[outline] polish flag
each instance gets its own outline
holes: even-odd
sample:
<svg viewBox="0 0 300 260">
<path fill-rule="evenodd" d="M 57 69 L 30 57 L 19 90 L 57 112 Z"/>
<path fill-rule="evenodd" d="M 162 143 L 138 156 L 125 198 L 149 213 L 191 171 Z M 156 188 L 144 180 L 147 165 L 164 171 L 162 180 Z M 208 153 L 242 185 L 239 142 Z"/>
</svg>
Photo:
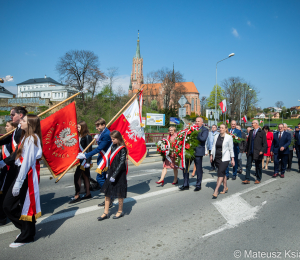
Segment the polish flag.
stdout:
<svg viewBox="0 0 300 260">
<path fill-rule="evenodd" d="M 263 120 L 260 120 L 260 123 L 263 123 Z"/>
<path fill-rule="evenodd" d="M 227 109 L 226 103 L 226 99 L 223 100 L 223 101 L 219 103 L 220 107 L 221 107 L 222 113 L 225 113 Z"/>
<path fill-rule="evenodd" d="M 246 115 L 241 119 L 246 123 L 247 123 L 247 119 Z"/>
<path fill-rule="evenodd" d="M 128 157 L 135 166 L 138 166 L 143 160 L 146 156 L 147 152 L 146 148 L 144 128 L 140 126 L 142 124 L 141 120 L 142 96 L 140 96 L 140 104 L 138 104 L 137 97 L 123 113 L 109 128 L 110 131 L 116 130 L 121 133 L 129 153 Z"/>
<path fill-rule="evenodd" d="M 229 124 L 229 119 L 228 120 L 227 118 L 226 123 Z"/>
</svg>

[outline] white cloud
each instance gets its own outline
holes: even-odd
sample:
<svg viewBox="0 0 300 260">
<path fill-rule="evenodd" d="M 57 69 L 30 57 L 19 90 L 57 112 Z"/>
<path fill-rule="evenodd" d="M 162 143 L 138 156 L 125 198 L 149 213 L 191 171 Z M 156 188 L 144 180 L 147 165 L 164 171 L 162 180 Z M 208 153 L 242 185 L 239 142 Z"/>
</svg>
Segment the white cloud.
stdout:
<svg viewBox="0 0 300 260">
<path fill-rule="evenodd" d="M 239 38 L 239 35 L 236 29 L 234 28 L 232 28 L 232 33 L 235 37 Z"/>
<path fill-rule="evenodd" d="M 250 21 L 247 21 L 247 25 L 251 27 L 251 25 L 252 25 Z"/>
</svg>

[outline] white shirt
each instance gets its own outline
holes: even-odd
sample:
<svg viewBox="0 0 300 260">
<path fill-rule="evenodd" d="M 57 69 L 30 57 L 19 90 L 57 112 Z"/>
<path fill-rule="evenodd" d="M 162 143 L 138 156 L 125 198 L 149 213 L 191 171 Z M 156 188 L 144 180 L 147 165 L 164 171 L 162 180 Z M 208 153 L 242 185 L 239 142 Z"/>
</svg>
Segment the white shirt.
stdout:
<svg viewBox="0 0 300 260">
<path fill-rule="evenodd" d="M 39 138 L 36 134 L 37 140 L 37 147 L 34 143 L 34 138 L 31 136 L 27 137 L 25 140 L 24 139 L 25 137 L 22 139 L 21 144 L 24 140 L 24 144 L 22 151 L 23 162 L 21 164 L 20 158 L 19 158 L 15 161 L 15 165 L 20 166 L 21 166 L 20 169 L 16 182 L 20 182 L 23 183 L 26 178 L 27 174 L 31 167 L 35 167 L 36 161 L 42 157 L 42 149 Z"/>
</svg>

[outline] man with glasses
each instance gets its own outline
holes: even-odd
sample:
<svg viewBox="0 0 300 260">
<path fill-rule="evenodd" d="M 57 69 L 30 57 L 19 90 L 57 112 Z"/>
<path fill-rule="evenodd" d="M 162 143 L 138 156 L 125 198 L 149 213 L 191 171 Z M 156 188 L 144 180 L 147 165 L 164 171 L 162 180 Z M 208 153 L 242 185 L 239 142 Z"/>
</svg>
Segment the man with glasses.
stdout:
<svg viewBox="0 0 300 260">
<path fill-rule="evenodd" d="M 267 148 L 267 144 L 266 135 L 264 131 L 259 128 L 259 125 L 257 120 L 253 120 L 252 125 L 253 129 L 249 132 L 249 135 L 246 144 L 245 152 L 247 157 L 246 174 L 245 180 L 241 183 L 246 184 L 250 184 L 250 171 L 252 166 L 252 162 L 254 159 L 256 170 L 256 177 L 255 184 L 259 184 L 261 182 L 262 176 L 262 161 L 264 154 L 264 153 Z"/>
<path fill-rule="evenodd" d="M 274 155 L 274 173 L 273 177 L 275 178 L 275 177 L 279 176 L 279 160 L 281 160 L 281 173 L 280 177 L 283 178 L 285 173 L 286 167 L 288 161 L 289 151 L 289 146 L 291 142 L 291 134 L 284 131 L 284 125 L 279 123 L 278 128 L 278 132 L 274 133 L 274 138 L 272 142 L 271 151 L 271 155 Z"/>
</svg>

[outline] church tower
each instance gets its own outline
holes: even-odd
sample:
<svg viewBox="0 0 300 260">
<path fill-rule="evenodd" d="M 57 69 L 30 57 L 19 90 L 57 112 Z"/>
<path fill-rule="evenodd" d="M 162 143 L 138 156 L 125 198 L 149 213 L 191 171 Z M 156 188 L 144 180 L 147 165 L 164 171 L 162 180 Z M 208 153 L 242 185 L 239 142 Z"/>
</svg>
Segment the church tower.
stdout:
<svg viewBox="0 0 300 260">
<path fill-rule="evenodd" d="M 140 89 L 140 88 L 143 83 L 143 59 L 140 54 L 140 45 L 139 34 L 138 32 L 138 37 L 137 44 L 136 53 L 134 57 L 133 56 L 132 70 L 130 80 L 129 90 L 129 94 L 133 94 L 133 90 Z"/>
</svg>

